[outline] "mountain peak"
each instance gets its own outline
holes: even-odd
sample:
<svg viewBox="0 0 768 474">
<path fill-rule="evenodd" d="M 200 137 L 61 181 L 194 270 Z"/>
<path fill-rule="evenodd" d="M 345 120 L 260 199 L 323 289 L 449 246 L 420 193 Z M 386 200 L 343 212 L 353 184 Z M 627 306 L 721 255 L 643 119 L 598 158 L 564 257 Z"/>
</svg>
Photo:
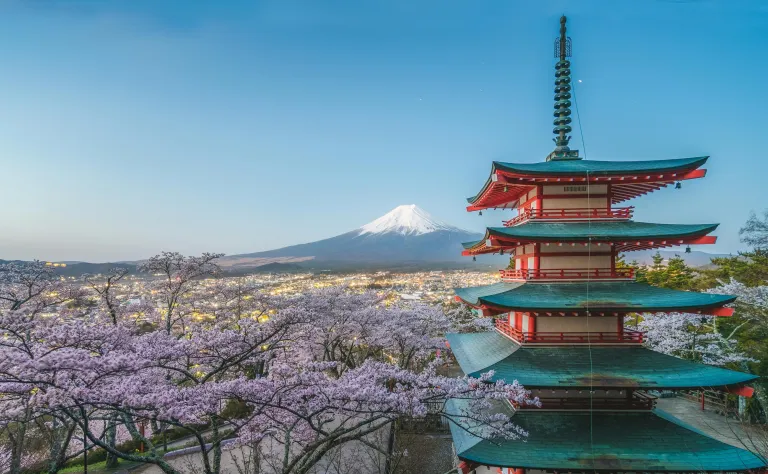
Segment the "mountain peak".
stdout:
<svg viewBox="0 0 768 474">
<path fill-rule="evenodd" d="M 458 229 L 434 218 L 428 213 L 414 204 L 408 205 L 401 205 L 384 215 L 358 229 L 360 235 L 367 234 L 397 233 L 404 235 L 420 235 L 442 230 L 458 230 Z"/>
</svg>

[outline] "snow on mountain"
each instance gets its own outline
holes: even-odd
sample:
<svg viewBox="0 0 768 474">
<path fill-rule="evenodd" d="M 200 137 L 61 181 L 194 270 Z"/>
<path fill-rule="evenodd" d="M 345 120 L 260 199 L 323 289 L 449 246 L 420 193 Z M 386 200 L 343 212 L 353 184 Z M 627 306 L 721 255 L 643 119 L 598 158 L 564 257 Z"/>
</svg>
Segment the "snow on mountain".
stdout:
<svg viewBox="0 0 768 474">
<path fill-rule="evenodd" d="M 409 205 L 400 205 L 385 215 L 359 228 L 359 235 L 372 234 L 395 233 L 403 235 L 420 235 L 442 230 L 451 231 L 461 230 L 436 219 L 427 212 L 414 204 Z"/>
</svg>

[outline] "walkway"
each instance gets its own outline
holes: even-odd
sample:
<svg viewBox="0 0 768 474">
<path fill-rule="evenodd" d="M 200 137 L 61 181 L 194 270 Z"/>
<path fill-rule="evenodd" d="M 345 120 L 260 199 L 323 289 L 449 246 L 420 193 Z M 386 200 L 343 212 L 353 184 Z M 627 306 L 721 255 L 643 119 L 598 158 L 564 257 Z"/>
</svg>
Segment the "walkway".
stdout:
<svg viewBox="0 0 768 474">
<path fill-rule="evenodd" d="M 746 440 L 743 429 L 738 420 L 730 419 L 716 413 L 709 408 L 702 412 L 700 404 L 682 397 L 674 397 L 670 398 L 658 398 L 656 407 L 666 412 L 710 436 L 723 442 L 743 449 L 745 447 L 740 440 Z"/>
</svg>

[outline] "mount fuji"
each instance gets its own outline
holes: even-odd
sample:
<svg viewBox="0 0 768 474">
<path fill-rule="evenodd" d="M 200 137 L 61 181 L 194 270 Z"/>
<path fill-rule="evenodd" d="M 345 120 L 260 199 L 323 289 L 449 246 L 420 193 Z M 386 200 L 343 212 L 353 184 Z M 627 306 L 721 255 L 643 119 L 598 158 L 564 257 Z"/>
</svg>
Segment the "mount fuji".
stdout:
<svg viewBox="0 0 768 474">
<path fill-rule="evenodd" d="M 379 218 L 352 231 L 323 240 L 281 248 L 276 250 L 229 256 L 224 258 L 222 263 L 231 267 L 246 266 L 252 267 L 257 259 L 265 264 L 274 263 L 292 263 L 301 262 L 326 265 L 335 262 L 341 264 L 355 263 L 380 266 L 385 265 L 426 262 L 439 263 L 461 262 L 468 263 L 469 258 L 461 256 L 461 243 L 482 238 L 481 234 L 470 232 L 437 220 L 424 210 L 412 204 L 399 206 Z"/>
</svg>

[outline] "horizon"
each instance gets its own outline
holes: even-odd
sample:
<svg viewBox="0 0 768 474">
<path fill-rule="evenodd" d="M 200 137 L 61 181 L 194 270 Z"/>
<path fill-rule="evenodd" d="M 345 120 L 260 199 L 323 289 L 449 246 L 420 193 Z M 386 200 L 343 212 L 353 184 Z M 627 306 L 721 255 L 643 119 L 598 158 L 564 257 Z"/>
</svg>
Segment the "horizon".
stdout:
<svg viewBox="0 0 768 474">
<path fill-rule="evenodd" d="M 99 262 L 139 260 L 167 249 L 195 255 L 208 250 L 240 255 L 332 237 L 366 225 L 402 203 L 414 203 L 446 224 L 479 233 L 511 216 L 509 210 L 467 214 L 465 198 L 480 190 L 493 161 L 540 162 L 551 150 L 551 112 L 555 61 L 551 55 L 559 16 L 565 12 L 573 45 L 573 69 L 582 129 L 575 113 L 572 146 L 589 159 L 637 160 L 709 156 L 706 179 L 684 182 L 682 190 L 663 189 L 632 202 L 639 222 L 720 223 L 717 245 L 693 247 L 694 251 L 726 254 L 744 250 L 737 233 L 752 211 L 763 212 L 765 197 L 760 170 L 762 91 L 758 70 L 766 69 L 768 6 L 758 1 L 614 2 L 608 10 L 599 2 L 492 2 L 480 9 L 468 5 L 430 1 L 416 5 L 398 1 L 363 5 L 334 1 L 321 8 L 312 2 L 237 2 L 221 5 L 142 0 L 134 2 L 6 2 L 0 6 L 6 74 L 1 77 L 3 155 L 0 161 L 7 176 L 0 194 L 0 259 Z"/>
<path fill-rule="evenodd" d="M 419 235 L 440 230 L 455 232 L 472 233 L 472 231 L 456 227 L 433 216 L 427 211 L 414 204 L 402 204 L 394 208 L 385 214 L 363 225 L 344 233 L 329 238 L 341 237 L 345 234 L 357 231 L 360 235 L 384 233 L 392 233 L 408 235 Z M 708 252 L 704 250 L 693 250 L 685 253 L 685 246 L 675 246 L 655 249 L 627 252 L 621 252 L 627 262 L 635 260 L 641 265 L 648 264 L 650 256 L 658 253 L 663 256 L 666 261 L 671 255 L 683 257 L 687 261 L 691 259 L 697 260 L 696 255 L 708 255 L 712 257 L 727 255 L 722 253 Z M 53 261 L 47 259 L 48 263 L 63 263 L 67 265 L 80 263 L 95 264 L 136 264 L 147 260 L 152 256 L 148 255 L 142 258 L 133 260 L 91 261 L 63 260 Z M 306 262 L 305 257 L 260 257 L 265 261 L 260 264 L 254 264 L 252 268 L 276 263 L 302 266 Z M 495 265 L 506 261 L 507 257 L 494 255 L 483 255 L 483 262 L 477 262 L 479 266 Z M 246 256 L 247 254 L 224 254 L 221 258 Z M 425 262 L 425 268 L 442 262 Z M 447 255 L 444 264 L 451 264 L 448 260 L 451 255 Z M 0 258 L 0 262 L 15 260 Z M 395 267 L 403 263 L 394 262 Z M 467 257 L 466 263 L 471 265 Z M 686 254 L 693 256 L 686 258 Z M 287 261 L 279 261 L 287 258 Z M 269 250 L 280 250 L 281 248 Z M 44 261 L 44 259 L 33 259 Z"/>
</svg>

